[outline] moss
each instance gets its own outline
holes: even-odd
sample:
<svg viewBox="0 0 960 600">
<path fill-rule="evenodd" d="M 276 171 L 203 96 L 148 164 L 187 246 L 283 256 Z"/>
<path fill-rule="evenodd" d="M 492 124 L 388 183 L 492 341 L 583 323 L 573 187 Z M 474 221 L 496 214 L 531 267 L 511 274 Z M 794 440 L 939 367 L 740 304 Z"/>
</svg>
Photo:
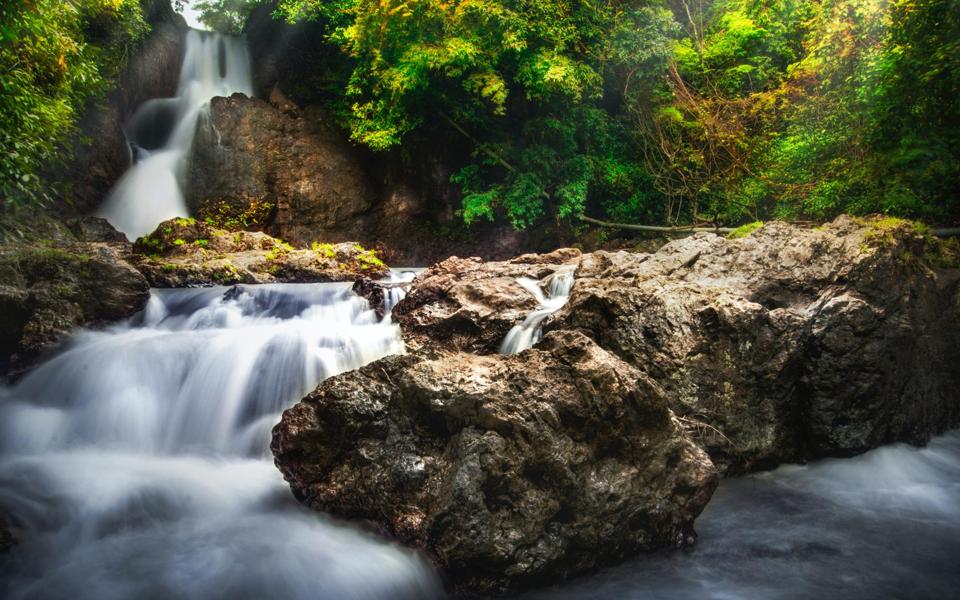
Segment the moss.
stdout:
<svg viewBox="0 0 960 600">
<path fill-rule="evenodd" d="M 178 266 L 172 263 L 165 263 L 161 265 L 161 270 L 166 273 L 170 273 L 176 270 Z"/>
<path fill-rule="evenodd" d="M 929 230 L 921 223 L 895 217 L 886 216 L 879 218 L 859 218 L 854 221 L 868 229 L 863 236 L 863 242 L 861 246 L 861 251 L 866 252 L 873 247 L 885 247 L 894 244 L 898 233 L 920 235 Z"/>
<path fill-rule="evenodd" d="M 330 259 L 335 258 L 336 254 L 335 248 L 333 244 L 325 243 L 321 243 L 314 241 L 311 245 L 311 249 L 316 252 L 323 257 Z"/>
<path fill-rule="evenodd" d="M 764 225 L 764 221 L 756 221 L 754 222 L 745 224 L 737 228 L 726 236 L 729 239 L 739 239 L 747 237 Z"/>
<path fill-rule="evenodd" d="M 218 202 L 206 202 L 200 210 L 200 217 L 209 225 L 223 229 L 231 230 L 256 229 L 262 228 L 267 222 L 274 208 L 275 204 L 265 201 L 252 200 L 242 205 L 235 205 L 224 201 Z"/>
<path fill-rule="evenodd" d="M 193 244 L 194 245 L 201 248 L 205 248 L 209 244 L 209 240 L 207 239 L 201 238 L 194 241 Z"/>
<path fill-rule="evenodd" d="M 186 241 L 182 238 L 178 238 L 173 241 L 173 245 L 178 246 L 182 246 L 186 244 Z"/>
</svg>

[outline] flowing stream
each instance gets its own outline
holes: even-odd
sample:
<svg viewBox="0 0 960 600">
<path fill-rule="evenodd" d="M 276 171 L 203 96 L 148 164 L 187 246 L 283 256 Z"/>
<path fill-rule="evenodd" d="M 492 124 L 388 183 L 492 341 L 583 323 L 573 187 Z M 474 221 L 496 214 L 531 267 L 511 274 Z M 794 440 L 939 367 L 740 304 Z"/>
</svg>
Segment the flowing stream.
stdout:
<svg viewBox="0 0 960 600">
<path fill-rule="evenodd" d="M 192 290 L 156 290 L 142 315 L 103 332 L 79 332 L 64 351 L 39 367 L 0 398 L 0 513 L 11 517 L 23 541 L 0 564 L 0 598 L 427 598 L 440 594 L 436 575 L 417 554 L 350 526 L 298 506 L 269 457 L 269 432 L 281 413 L 324 378 L 403 350 L 397 326 L 378 318 L 345 284 L 286 285 Z"/>
<path fill-rule="evenodd" d="M 228 96 L 237 92 L 252 95 L 253 89 L 248 50 L 244 39 L 191 29 L 186 35 L 185 50 L 176 97 L 149 100 L 138 109 L 124 128 L 133 152 L 134 163 L 113 188 L 98 213 L 131 239 L 150 233 L 160 222 L 170 218 L 187 216 L 188 212 L 180 184 L 183 167 L 192 145 L 198 119 L 214 96 Z"/>
<path fill-rule="evenodd" d="M 525 277 L 517 278 L 517 283 L 533 296 L 539 304 L 539 308 L 531 312 L 522 323 L 513 327 L 505 337 L 499 350 L 501 354 L 514 354 L 530 348 L 542 338 L 542 331 L 541 324 L 548 316 L 556 312 L 565 305 L 569 298 L 574 281 L 573 267 L 560 268 L 546 280 L 547 290 L 545 295 L 539 281 Z"/>
<path fill-rule="evenodd" d="M 769 599 L 826 600 L 931 599 L 956 598 L 960 587 L 960 430 L 933 440 L 927 448 L 916 448 L 901 444 L 880 448 L 855 458 L 826 460 L 804 466 L 786 465 L 773 471 L 723 481 L 695 525 L 700 539 L 691 550 L 641 557 L 559 588 L 531 593 L 523 600 L 649 599 L 694 600 Z"/>
<path fill-rule="evenodd" d="M 283 285 L 155 291 L 145 312 L 128 322 L 100 332 L 82 331 L 58 354 L 11 388 L 0 389 L 0 512 L 16 524 L 21 542 L 0 561 L 0 598 L 285 598 L 356 599 L 430 598 L 443 595 L 437 575 L 419 555 L 356 527 L 299 507 L 273 465 L 268 451 L 269 431 L 281 413 L 324 378 L 403 349 L 398 330 L 388 315 L 382 321 L 344 284 Z M 960 587 L 960 432 L 951 432 L 922 449 L 897 444 L 855 458 L 795 466 L 723 482 L 696 525 L 701 538 L 693 550 L 640 557 L 618 567 L 529 595 L 532 599 L 681 598 L 947 598 Z"/>
</svg>

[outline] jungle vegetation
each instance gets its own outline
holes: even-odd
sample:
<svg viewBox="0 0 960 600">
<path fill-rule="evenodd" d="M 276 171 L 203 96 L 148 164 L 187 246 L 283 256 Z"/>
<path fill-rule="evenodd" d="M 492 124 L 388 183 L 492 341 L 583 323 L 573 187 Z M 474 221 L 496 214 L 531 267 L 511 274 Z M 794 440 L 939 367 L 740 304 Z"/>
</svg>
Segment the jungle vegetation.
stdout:
<svg viewBox="0 0 960 600">
<path fill-rule="evenodd" d="M 583 214 L 625 223 L 734 225 L 768 219 L 823 220 L 841 213 L 883 213 L 941 223 L 957 223 L 960 211 L 960 0 L 463 0 L 193 0 L 209 26 L 238 33 L 255 7 L 266 3 L 276 19 L 315 24 L 317 46 L 332 56 L 324 66 L 323 95 L 354 142 L 378 151 L 422 145 L 439 131 L 470 140 L 472 156 L 457 167 L 452 179 L 463 193 L 462 216 L 466 222 L 504 218 L 520 229 L 545 220 L 574 223 Z M 28 190 L 41 165 L 51 158 L 52 144 L 69 133 L 79 105 L 117 65 L 117 50 L 143 32 L 133 0 L 18 0 L 3 10 L 3 189 Z M 95 31 L 106 18 L 118 33 L 108 46 Z"/>
</svg>

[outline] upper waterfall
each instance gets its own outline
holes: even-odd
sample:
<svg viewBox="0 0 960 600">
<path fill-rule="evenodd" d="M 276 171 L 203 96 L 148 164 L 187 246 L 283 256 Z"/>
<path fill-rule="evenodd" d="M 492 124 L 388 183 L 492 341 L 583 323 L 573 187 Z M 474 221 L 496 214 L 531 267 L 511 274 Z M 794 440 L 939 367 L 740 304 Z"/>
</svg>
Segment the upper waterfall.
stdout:
<svg viewBox="0 0 960 600">
<path fill-rule="evenodd" d="M 98 212 L 119 230 L 134 238 L 147 234 L 163 220 L 187 215 L 188 211 L 181 188 L 180 178 L 193 141 L 198 119 L 213 97 L 242 93 L 252 96 L 253 88 L 248 48 L 244 39 L 215 33 L 190 30 L 186 37 L 185 50 L 176 97 L 152 99 L 144 103 L 123 127 L 132 149 L 134 163 L 113 188 Z"/>
</svg>

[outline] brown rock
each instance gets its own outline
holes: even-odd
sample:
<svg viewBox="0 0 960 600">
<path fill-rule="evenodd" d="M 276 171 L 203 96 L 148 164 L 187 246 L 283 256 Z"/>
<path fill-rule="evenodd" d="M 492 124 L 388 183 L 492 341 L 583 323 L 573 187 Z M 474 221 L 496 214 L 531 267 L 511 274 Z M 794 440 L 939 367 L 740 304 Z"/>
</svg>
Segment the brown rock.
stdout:
<svg viewBox="0 0 960 600">
<path fill-rule="evenodd" d="M 533 296 L 516 283 L 517 277 L 546 280 L 561 266 L 576 265 L 580 257 L 579 250 L 563 249 L 546 255 L 524 255 L 507 261 L 486 263 L 477 258 L 464 259 L 452 257 L 431 267 L 417 277 L 417 281 L 403 301 L 394 309 L 393 316 L 402 326 L 407 344 L 414 348 L 434 346 L 481 353 L 495 353 L 509 329 L 538 306 Z"/>
<path fill-rule="evenodd" d="M 713 466 L 672 415 L 662 392 L 653 381 L 575 332 L 557 332 L 547 336 L 537 348 L 511 357 L 450 353 L 431 360 L 422 355 L 389 357 L 353 372 L 330 379 L 284 415 L 274 432 L 272 447 L 278 465 L 297 497 L 313 508 L 348 517 L 373 520 L 404 541 L 423 548 L 436 560 L 455 589 L 477 593 L 502 591 L 555 581 L 644 550 L 685 545 L 693 541 L 692 524 L 718 483 Z"/>
<path fill-rule="evenodd" d="M 16 376 L 35 364 L 42 356 L 57 347 L 72 329 L 83 326 L 98 326 L 131 316 L 145 306 L 149 296 L 149 286 L 144 277 L 123 260 L 121 248 L 101 243 L 89 243 L 53 247 L 22 245 L 7 245 L 0 247 L 0 366 L 0 373 Z"/>
<path fill-rule="evenodd" d="M 384 277 L 388 272 L 386 265 L 378 259 L 375 251 L 367 250 L 352 242 L 337 244 L 316 244 L 310 249 L 297 249 L 262 232 L 228 231 L 191 218 L 179 218 L 162 222 L 153 233 L 136 241 L 132 258 L 136 266 L 155 287 L 180 287 L 200 285 L 250 283 L 351 281 L 361 277 Z"/>
</svg>

